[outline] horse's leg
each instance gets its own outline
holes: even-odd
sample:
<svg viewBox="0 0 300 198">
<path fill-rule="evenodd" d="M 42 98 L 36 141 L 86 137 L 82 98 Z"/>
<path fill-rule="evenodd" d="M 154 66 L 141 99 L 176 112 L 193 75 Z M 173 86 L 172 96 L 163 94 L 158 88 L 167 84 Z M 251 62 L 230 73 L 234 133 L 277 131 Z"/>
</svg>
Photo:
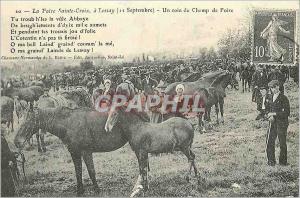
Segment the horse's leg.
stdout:
<svg viewBox="0 0 300 198">
<path fill-rule="evenodd" d="M 242 91 L 244 94 L 244 78 L 242 78 L 242 87 L 243 87 Z"/>
<path fill-rule="evenodd" d="M 140 173 L 142 177 L 142 186 L 144 187 L 145 191 L 147 191 L 149 187 L 148 182 L 148 153 L 147 153 L 143 151 L 139 151 L 138 157 L 139 159 L 138 161 L 139 165 Z"/>
<path fill-rule="evenodd" d="M 252 79 L 248 79 L 248 91 L 251 92 L 251 83 Z"/>
<path fill-rule="evenodd" d="M 36 134 L 37 144 L 38 148 L 38 152 L 42 152 L 40 140 L 40 130 L 41 130 L 40 128 Z"/>
<path fill-rule="evenodd" d="M 217 118 L 216 123 L 219 124 L 219 106 L 217 101 L 215 104 L 215 108 L 216 116 Z"/>
<path fill-rule="evenodd" d="M 75 169 L 77 184 L 77 196 L 79 196 L 83 195 L 84 192 L 82 180 L 82 165 L 81 152 L 71 150 L 70 148 L 69 151 L 71 155 L 74 165 Z"/>
<path fill-rule="evenodd" d="M 204 115 L 200 114 L 196 117 L 198 117 L 198 124 L 199 130 L 202 135 L 203 132 L 207 132 L 206 131 L 204 124 L 204 120 L 203 122 Z M 202 131 L 201 129 L 202 126 Z"/>
<path fill-rule="evenodd" d="M 143 184 L 142 184 L 144 188 L 145 192 L 146 191 L 149 189 L 148 174 L 148 167 L 149 163 L 148 158 L 148 153 L 146 153 L 142 152 L 140 156 L 140 166 L 141 164 L 140 172 L 142 176 Z"/>
<path fill-rule="evenodd" d="M 14 132 L 14 121 L 12 117 L 11 122 L 12 129 L 11 132 Z"/>
<path fill-rule="evenodd" d="M 224 99 L 222 96 L 219 100 L 220 109 L 221 117 L 221 122 L 224 123 L 224 115 L 223 117 L 224 111 Z"/>
<path fill-rule="evenodd" d="M 17 121 L 18 125 L 19 123 L 20 116 L 19 112 L 16 111 Z"/>
<path fill-rule="evenodd" d="M 187 148 L 184 148 L 181 150 L 186 157 L 188 158 L 189 166 L 189 170 L 186 176 L 186 180 L 189 182 L 191 174 L 192 166 L 194 169 L 195 175 L 198 179 L 198 172 L 194 162 L 195 156 L 195 154 L 191 151 L 190 147 L 185 147 Z"/>
<path fill-rule="evenodd" d="M 89 175 L 89 176 L 91 179 L 94 186 L 95 191 L 98 193 L 100 192 L 100 190 L 96 180 L 96 175 L 94 165 L 93 159 L 92 152 L 83 152 L 83 159 L 86 165 Z"/>
<path fill-rule="evenodd" d="M 146 180 L 147 178 L 147 164 L 149 165 L 147 161 L 149 160 L 145 157 L 144 156 L 149 154 L 142 154 L 142 152 L 140 151 L 135 151 L 136 156 L 137 156 L 139 167 L 139 175 L 135 185 L 130 196 L 130 197 L 134 197 L 140 193 L 142 191 L 144 194 L 143 189 L 145 189 L 145 192 L 148 188 L 148 185 Z"/>
<path fill-rule="evenodd" d="M 46 152 L 46 147 L 44 139 L 45 139 L 45 131 L 40 130 L 40 139 L 42 152 Z"/>
<path fill-rule="evenodd" d="M 7 121 L 6 124 L 7 130 L 7 134 L 11 133 L 10 132 L 10 121 Z"/>
</svg>

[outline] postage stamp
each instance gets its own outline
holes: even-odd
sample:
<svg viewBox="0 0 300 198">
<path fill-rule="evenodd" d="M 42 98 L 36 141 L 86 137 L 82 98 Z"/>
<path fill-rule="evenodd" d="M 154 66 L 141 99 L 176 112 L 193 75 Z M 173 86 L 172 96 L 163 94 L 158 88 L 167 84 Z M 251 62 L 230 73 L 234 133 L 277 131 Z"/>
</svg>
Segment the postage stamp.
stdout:
<svg viewBox="0 0 300 198">
<path fill-rule="evenodd" d="M 252 62 L 258 64 L 273 64 L 296 65 L 296 46 L 297 48 L 296 37 L 296 11 L 288 10 L 289 11 L 275 10 L 255 10 L 253 18 L 253 29 L 252 36 L 253 34 L 252 47 Z"/>
</svg>

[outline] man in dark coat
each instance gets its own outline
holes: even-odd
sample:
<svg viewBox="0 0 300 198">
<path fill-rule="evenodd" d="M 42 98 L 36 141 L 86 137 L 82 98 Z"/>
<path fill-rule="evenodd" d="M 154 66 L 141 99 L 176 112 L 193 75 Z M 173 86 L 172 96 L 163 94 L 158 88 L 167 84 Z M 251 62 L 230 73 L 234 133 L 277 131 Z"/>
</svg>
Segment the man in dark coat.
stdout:
<svg viewBox="0 0 300 198">
<path fill-rule="evenodd" d="M 271 67 L 271 71 L 269 75 L 268 76 L 268 82 L 271 82 L 273 80 L 278 80 L 280 84 L 280 90 L 283 94 L 284 92 L 284 88 L 283 84 L 285 83 L 286 79 L 285 75 L 281 72 L 278 65 L 277 66 L 273 65 Z"/>
<path fill-rule="evenodd" d="M 269 95 L 266 87 L 261 87 L 260 90 L 260 95 L 257 99 L 257 110 L 259 111 L 259 115 L 256 118 L 256 120 L 267 118 L 266 117 L 269 112 L 269 106 L 272 99 L 271 95 L 270 94 Z"/>
<path fill-rule="evenodd" d="M 263 70 L 263 66 L 258 64 L 257 69 L 254 73 L 252 77 L 252 85 L 253 89 L 252 96 L 252 101 L 255 102 L 256 102 L 256 99 L 259 95 L 260 94 L 259 91 L 261 87 L 267 87 L 268 81 L 266 72 Z"/>
<path fill-rule="evenodd" d="M 12 169 L 10 168 L 15 160 L 14 154 L 11 152 L 8 146 L 8 144 L 2 132 L 1 135 L 1 197 L 11 197 L 15 196 L 15 188 L 12 173 Z M 2 128 L 1 131 L 3 132 Z"/>
<path fill-rule="evenodd" d="M 275 153 L 275 141 L 277 137 L 279 138 L 280 148 L 279 165 L 287 165 L 287 147 L 286 140 L 288 124 L 288 118 L 290 114 L 290 107 L 288 98 L 279 90 L 280 84 L 279 80 L 273 80 L 269 83 L 272 93 L 272 99 L 269 110 L 268 117 L 270 122 L 268 131 L 267 136 L 267 149 L 266 149 L 268 161 L 268 165 L 273 166 L 276 164 Z"/>
<path fill-rule="evenodd" d="M 151 78 L 150 76 L 150 72 L 146 72 L 145 77 L 142 81 L 142 88 L 146 96 L 149 94 L 152 94 L 154 86 L 155 87 L 157 87 L 158 83 L 156 80 Z"/>
</svg>

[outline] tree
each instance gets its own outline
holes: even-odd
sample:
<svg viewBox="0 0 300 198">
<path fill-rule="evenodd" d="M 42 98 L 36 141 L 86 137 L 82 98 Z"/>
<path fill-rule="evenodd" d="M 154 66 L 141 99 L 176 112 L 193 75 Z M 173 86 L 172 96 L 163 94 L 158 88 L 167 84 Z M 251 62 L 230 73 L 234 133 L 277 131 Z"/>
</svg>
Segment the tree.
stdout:
<svg viewBox="0 0 300 198">
<path fill-rule="evenodd" d="M 214 48 L 212 47 L 208 50 L 207 55 L 207 60 L 211 61 L 217 58 L 217 54 Z"/>
<path fill-rule="evenodd" d="M 207 58 L 207 49 L 205 46 L 204 48 L 200 48 L 199 51 L 201 61 L 202 60 L 206 60 Z"/>
<path fill-rule="evenodd" d="M 244 61 L 249 59 L 251 54 L 250 31 L 244 28 L 242 29 L 236 29 L 232 30 L 232 29 L 228 30 L 219 41 L 218 44 L 218 48 L 219 48 L 218 52 L 220 56 L 224 59 L 233 58 L 236 60 L 240 60 Z"/>
</svg>

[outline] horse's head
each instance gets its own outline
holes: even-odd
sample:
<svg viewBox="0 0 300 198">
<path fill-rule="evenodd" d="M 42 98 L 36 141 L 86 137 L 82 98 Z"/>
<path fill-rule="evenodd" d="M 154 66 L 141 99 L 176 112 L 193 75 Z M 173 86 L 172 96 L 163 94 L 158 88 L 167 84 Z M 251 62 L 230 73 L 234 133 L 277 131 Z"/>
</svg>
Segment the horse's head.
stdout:
<svg viewBox="0 0 300 198">
<path fill-rule="evenodd" d="M 125 108 L 121 107 L 114 110 L 111 110 L 109 113 L 109 115 L 106 122 L 105 127 L 106 132 L 111 132 L 114 127 L 118 121 L 120 116 L 120 112 L 121 113 L 125 110 L 123 109 Z"/>
<path fill-rule="evenodd" d="M 33 134 L 37 132 L 38 128 L 38 109 L 36 108 L 32 109 L 28 109 L 24 116 L 24 118 L 22 122 L 21 123 L 14 140 L 15 145 L 19 148 L 22 149 L 27 141 L 30 139 Z"/>
<path fill-rule="evenodd" d="M 236 78 L 236 76 L 234 72 L 230 72 L 226 70 L 227 71 L 222 71 L 222 73 L 215 78 L 211 85 L 211 86 L 215 87 L 220 86 L 224 88 L 225 88 L 229 85 L 230 85 L 236 89 L 238 89 L 238 82 Z"/>
</svg>

